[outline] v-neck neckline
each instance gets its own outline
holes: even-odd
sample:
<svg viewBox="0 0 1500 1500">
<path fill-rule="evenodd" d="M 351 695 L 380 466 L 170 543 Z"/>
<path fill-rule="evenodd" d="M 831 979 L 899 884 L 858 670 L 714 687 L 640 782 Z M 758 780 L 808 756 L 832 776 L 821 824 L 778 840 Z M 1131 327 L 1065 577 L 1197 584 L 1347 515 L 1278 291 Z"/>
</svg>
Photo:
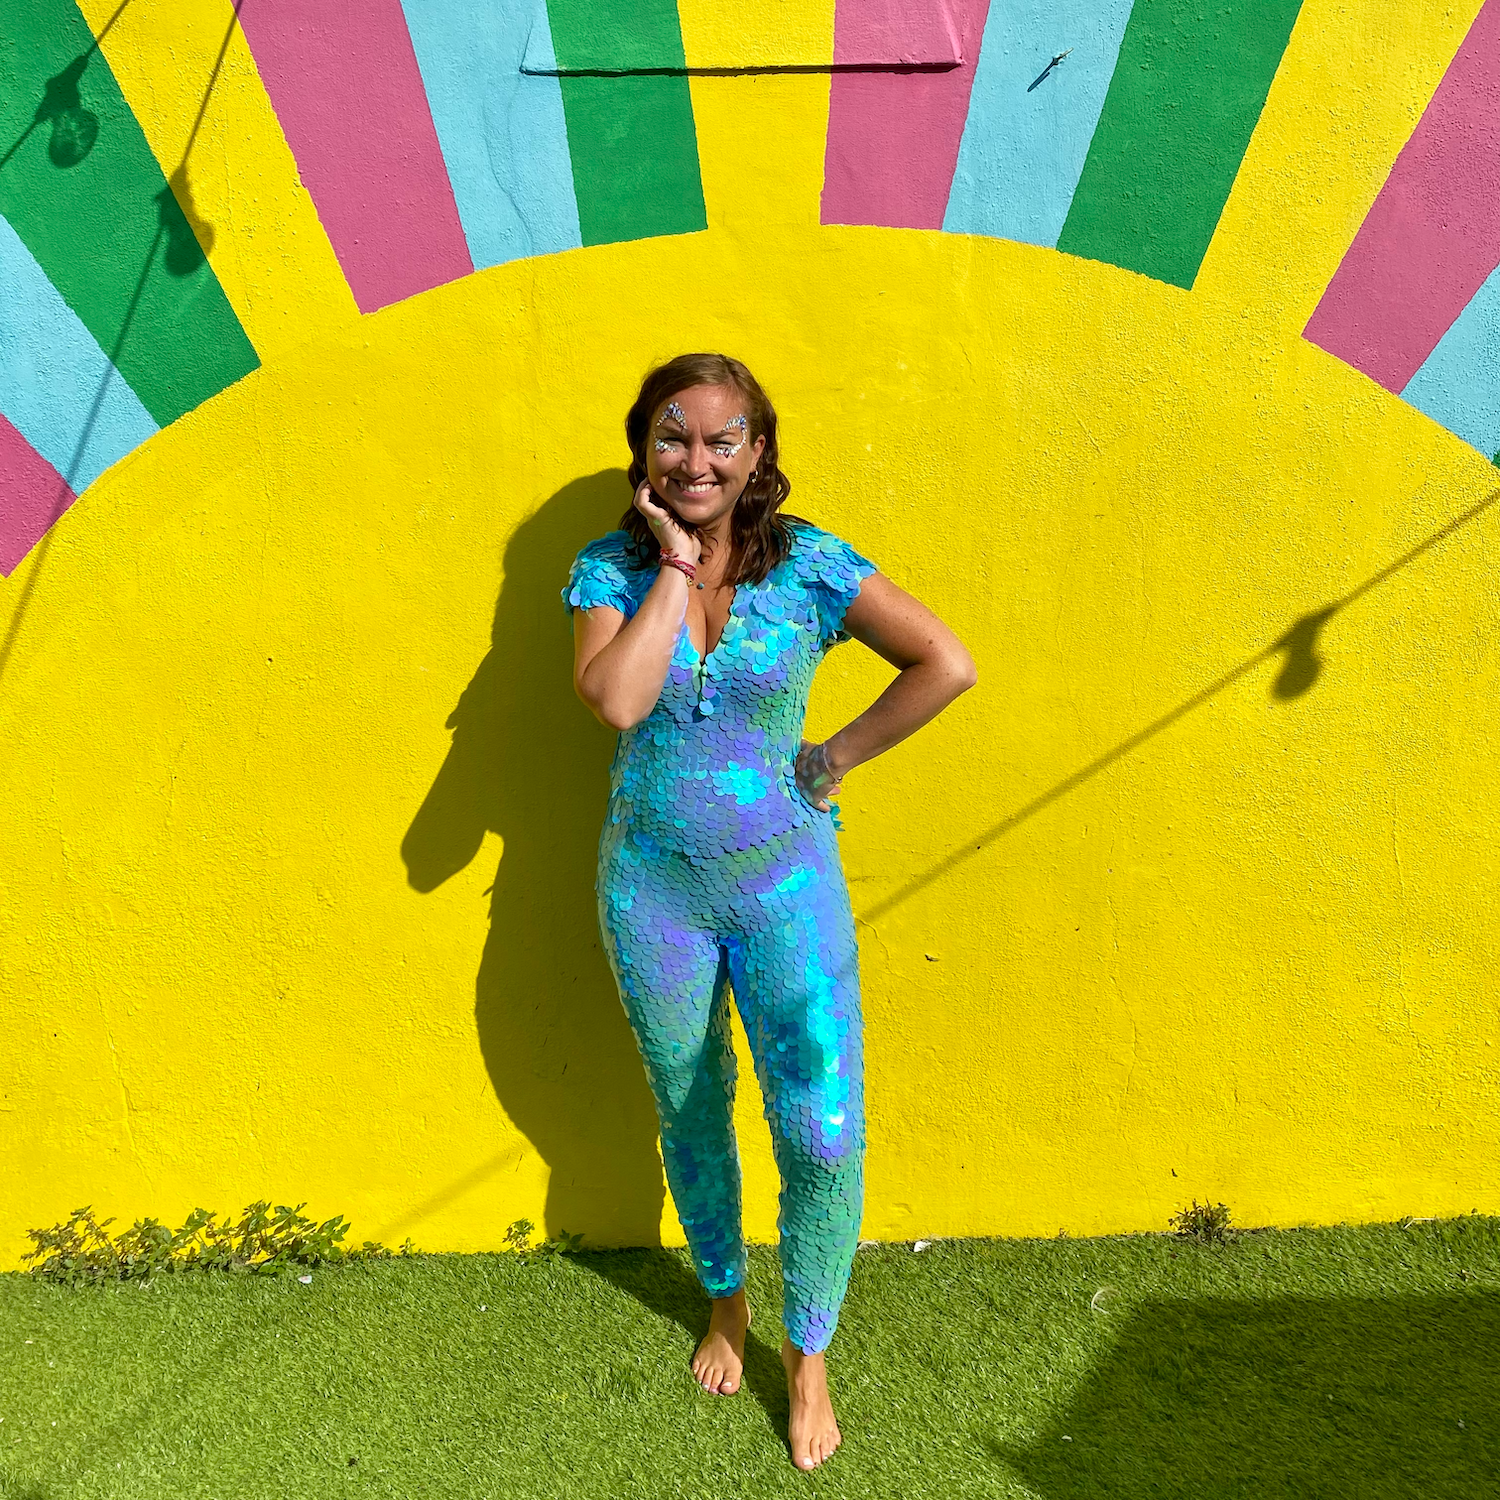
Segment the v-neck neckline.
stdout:
<svg viewBox="0 0 1500 1500">
<path fill-rule="evenodd" d="M 686 613 L 682 623 L 682 629 L 697 666 L 700 671 L 706 667 L 709 660 L 715 656 L 721 648 L 735 618 L 735 612 L 739 599 L 740 585 L 736 585 L 732 593 L 723 628 L 719 638 L 712 648 L 700 654 L 692 638 Z M 707 646 L 707 634 L 708 624 L 705 613 L 705 646 Z"/>
</svg>

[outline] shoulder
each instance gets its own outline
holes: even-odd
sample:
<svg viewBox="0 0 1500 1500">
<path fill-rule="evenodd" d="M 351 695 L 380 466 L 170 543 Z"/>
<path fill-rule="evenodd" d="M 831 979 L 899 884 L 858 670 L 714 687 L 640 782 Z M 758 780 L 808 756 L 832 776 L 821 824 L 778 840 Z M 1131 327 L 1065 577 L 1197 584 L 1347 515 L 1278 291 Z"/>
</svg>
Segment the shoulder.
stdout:
<svg viewBox="0 0 1500 1500">
<path fill-rule="evenodd" d="M 792 547 L 787 561 L 794 575 L 805 583 L 815 582 L 856 593 L 862 579 L 877 571 L 877 566 L 840 537 L 810 523 L 796 521 L 790 523 Z"/>
<path fill-rule="evenodd" d="M 815 607 L 820 639 L 824 648 L 848 639 L 842 627 L 847 609 L 858 595 L 864 579 L 878 571 L 877 566 L 842 539 L 832 533 L 806 522 L 791 522 L 792 550 L 785 564 L 788 586 L 795 592 L 803 592 Z"/>
<path fill-rule="evenodd" d="M 629 569 L 632 559 L 632 540 L 629 534 L 623 530 L 614 530 L 587 543 L 578 553 L 573 566 L 599 564 L 614 566 L 622 570 Z"/>
<path fill-rule="evenodd" d="M 603 605 L 619 609 L 628 615 L 633 614 L 642 585 L 649 587 L 652 580 L 634 565 L 633 544 L 630 535 L 622 530 L 615 530 L 590 542 L 579 551 L 570 568 L 567 583 L 562 592 L 564 604 L 571 608 L 589 608 Z"/>
</svg>

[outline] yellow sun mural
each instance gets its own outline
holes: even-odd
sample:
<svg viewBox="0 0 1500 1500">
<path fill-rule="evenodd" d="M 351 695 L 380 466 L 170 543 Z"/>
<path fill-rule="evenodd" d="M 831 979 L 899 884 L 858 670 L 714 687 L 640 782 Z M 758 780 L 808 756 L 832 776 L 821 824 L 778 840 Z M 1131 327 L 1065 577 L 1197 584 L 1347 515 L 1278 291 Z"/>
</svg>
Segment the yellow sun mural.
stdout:
<svg viewBox="0 0 1500 1500">
<path fill-rule="evenodd" d="M 1488 221 L 1463 219 L 1442 163 L 1481 127 L 1500 5 L 1266 4 L 1237 32 L 1166 3 L 880 5 L 759 0 L 729 9 L 711 0 L 493 8 L 444 0 L 298 6 L 286 0 L 4 0 L 0 264 L 11 288 L 0 329 L 4 951 L 5 1254 L 80 1202 L 126 1218 L 275 1198 L 349 1216 L 356 1234 L 433 1249 L 491 1249 L 521 1216 L 599 1244 L 676 1241 L 647 1090 L 595 930 L 592 865 L 612 740 L 573 696 L 561 584 L 573 554 L 627 506 L 622 416 L 647 365 L 685 349 L 724 349 L 750 364 L 778 404 L 793 510 L 842 535 L 950 622 L 979 661 L 980 685 L 928 732 L 848 778 L 842 844 L 859 926 L 868 1054 L 868 1237 L 1155 1229 L 1193 1195 L 1228 1201 L 1245 1224 L 1370 1219 L 1500 1208 L 1495 1046 L 1497 479 L 1491 444 Z M 881 688 L 888 668 L 852 644 L 832 654 L 813 695 L 812 731 L 833 729 Z M 776 1174 L 760 1129 L 744 1130 L 748 1228 L 773 1236 Z M 741 1121 L 760 1110 L 742 1067 Z M 1417 223 L 1438 202 L 1449 236 Z"/>
</svg>

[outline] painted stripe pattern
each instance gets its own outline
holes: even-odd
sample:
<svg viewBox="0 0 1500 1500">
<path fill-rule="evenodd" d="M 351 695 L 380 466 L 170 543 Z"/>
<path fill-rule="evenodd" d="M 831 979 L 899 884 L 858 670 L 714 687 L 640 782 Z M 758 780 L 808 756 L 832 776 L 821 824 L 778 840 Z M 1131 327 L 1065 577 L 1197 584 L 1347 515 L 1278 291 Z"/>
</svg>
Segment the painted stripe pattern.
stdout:
<svg viewBox="0 0 1500 1500">
<path fill-rule="evenodd" d="M 1404 399 L 1494 460 L 1500 459 L 1500 270 L 1494 270 L 1401 392 Z"/>
<path fill-rule="evenodd" d="M 60 515 L 74 503 L 76 496 L 52 465 L 29 445 L 23 435 L 0 413 L 0 575 L 8 577 Z"/>
<path fill-rule="evenodd" d="M 628 74 L 630 67 L 684 69 L 684 49 L 675 0 L 363 0 L 249 0 L 237 13 L 264 87 L 357 305 L 367 313 L 481 268 L 545 253 L 707 228 L 688 78 Z M 193 202 L 188 163 L 158 164 L 75 0 L 0 0 L 0 284 L 0 411 L 7 424 L 0 464 L 10 499 L 5 532 L 7 571 L 38 539 L 58 508 L 150 435 L 257 367 L 258 359 L 183 210 Z"/>
<path fill-rule="evenodd" d="M 567 76 L 569 68 L 588 66 L 600 54 L 596 34 L 617 31 L 631 38 L 631 47 L 674 68 L 686 67 L 681 28 L 674 0 L 547 0 L 551 39 L 558 69 L 581 239 L 586 246 L 702 230 L 707 227 L 689 83 L 684 75 Z"/>
<path fill-rule="evenodd" d="M 1394 392 L 1402 393 L 1500 261 L 1500 198 L 1490 191 L 1488 165 L 1500 158 L 1500 0 L 1486 0 L 1308 324 L 1304 336 Z"/>
<path fill-rule="evenodd" d="M 0 285 L 5 288 L 4 317 L 0 324 L 0 411 L 76 492 L 81 492 L 108 467 L 155 433 L 159 427 L 78 317 L 66 303 L 8 222 L 0 219 Z"/>
<path fill-rule="evenodd" d="M 1206 6 L 1193 0 L 1010 0 L 943 0 L 941 13 L 909 11 L 913 24 L 946 25 L 966 61 L 950 73 L 835 75 L 832 87 L 822 220 L 948 230 L 1017 239 L 1129 269 L 1189 289 L 1206 253 L 1299 13 L 1301 0 Z M 855 37 L 868 9 L 886 0 L 837 0 L 837 35 Z M 983 31 L 977 67 L 969 62 Z"/>
<path fill-rule="evenodd" d="M 835 61 L 884 55 L 896 61 L 922 52 L 922 41 L 902 34 L 920 25 L 930 35 L 935 24 L 947 45 L 944 51 L 961 59 L 953 68 L 904 72 L 835 72 L 831 80 L 821 222 L 935 229 L 942 226 L 967 115 L 989 0 L 942 0 L 937 9 L 893 7 L 891 0 L 837 0 L 835 15 Z"/>
<path fill-rule="evenodd" d="M 259 362 L 89 30 L 72 0 L 0 0 L 0 140 L 7 158 L 0 173 L 0 210 L 55 288 L 158 424 L 166 425 L 255 368 Z"/>
<path fill-rule="evenodd" d="M 471 259 L 399 0 L 322 0 L 314 7 L 297 0 L 254 0 L 242 9 L 241 24 L 292 151 L 361 311 L 368 313 L 471 272 Z"/>
<path fill-rule="evenodd" d="M 492 0 L 404 0 L 405 15 L 470 257 L 476 269 L 582 245 L 570 162 L 561 88 L 557 78 L 522 72 L 525 59 L 550 61 L 554 54 L 545 4 L 495 6 Z"/>
<path fill-rule="evenodd" d="M 1299 12 L 1301 0 L 1256 0 L 1255 4 L 1208 5 L 1199 0 L 1136 0 L 1124 35 L 1109 90 L 1058 244 L 1059 250 L 1115 264 L 1182 288 L 1191 288 L 1225 204 Z"/>
<path fill-rule="evenodd" d="M 991 0 L 969 111 L 942 226 L 950 232 L 981 234 L 1050 247 L 1057 245 L 1101 113 L 1132 6 L 1132 0 Z"/>
<path fill-rule="evenodd" d="M 156 432 L 256 368 L 259 360 L 178 202 L 177 191 L 191 191 L 182 165 L 169 183 L 73 0 L 0 0 L 0 266 L 0 493 L 0 571 L 8 574 L 97 475 Z"/>
</svg>

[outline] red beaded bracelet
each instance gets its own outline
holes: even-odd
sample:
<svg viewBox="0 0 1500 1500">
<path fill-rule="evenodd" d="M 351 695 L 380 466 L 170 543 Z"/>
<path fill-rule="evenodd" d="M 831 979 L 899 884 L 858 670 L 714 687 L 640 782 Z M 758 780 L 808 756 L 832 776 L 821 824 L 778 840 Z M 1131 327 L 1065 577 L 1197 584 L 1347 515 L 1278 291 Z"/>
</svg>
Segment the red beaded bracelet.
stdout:
<svg viewBox="0 0 1500 1500">
<path fill-rule="evenodd" d="M 687 578 L 690 583 L 694 582 L 696 577 L 696 567 L 684 559 L 662 553 L 659 559 L 660 566 L 669 566 L 679 571 Z"/>
</svg>

